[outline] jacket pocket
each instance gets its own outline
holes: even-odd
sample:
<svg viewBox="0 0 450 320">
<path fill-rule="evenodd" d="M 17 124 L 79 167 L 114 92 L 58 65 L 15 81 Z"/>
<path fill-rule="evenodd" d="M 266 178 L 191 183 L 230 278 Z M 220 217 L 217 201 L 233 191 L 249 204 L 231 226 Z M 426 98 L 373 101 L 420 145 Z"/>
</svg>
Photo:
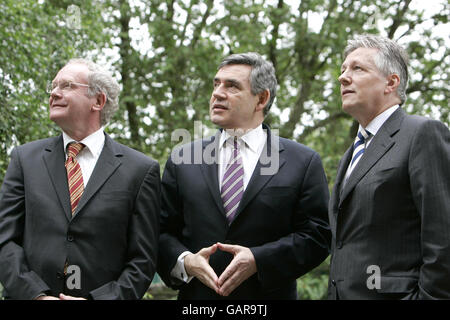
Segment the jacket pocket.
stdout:
<svg viewBox="0 0 450 320">
<path fill-rule="evenodd" d="M 406 293 L 411 292 L 418 289 L 418 279 L 414 277 L 407 277 L 385 276 L 381 276 L 380 289 L 376 290 L 380 293 Z"/>
</svg>

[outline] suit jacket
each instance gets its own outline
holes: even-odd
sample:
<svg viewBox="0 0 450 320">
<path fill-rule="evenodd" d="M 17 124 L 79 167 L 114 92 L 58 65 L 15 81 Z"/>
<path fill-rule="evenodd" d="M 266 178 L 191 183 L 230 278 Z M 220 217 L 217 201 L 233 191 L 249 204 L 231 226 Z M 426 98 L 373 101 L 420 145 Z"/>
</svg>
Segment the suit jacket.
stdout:
<svg viewBox="0 0 450 320">
<path fill-rule="evenodd" d="M 140 299 L 147 290 L 156 270 L 157 244 L 159 235 L 160 185 L 159 164 L 141 153 L 115 142 L 106 135 L 105 144 L 73 217 L 71 213 L 62 136 L 36 141 L 17 147 L 12 151 L 11 160 L 0 193 L 0 282 L 4 285 L 6 297 L 17 299 L 32 299 L 42 292 L 56 296 L 60 293 L 96 299 Z M 68 290 L 63 272 L 66 258 L 70 264 L 80 267 L 80 289 Z M 68 280 L 76 284 L 74 278 Z"/>
<path fill-rule="evenodd" d="M 329 255 L 330 232 L 326 215 L 329 193 L 326 179 L 319 155 L 312 150 L 298 143 L 271 135 L 269 129 L 267 142 L 239 205 L 234 221 L 229 226 L 226 218 L 220 193 L 217 162 L 211 164 L 194 159 L 196 150 L 206 153 L 210 151 L 213 158 L 218 156 L 219 133 L 214 137 L 182 146 L 177 152 L 184 155 L 189 154 L 193 162 L 175 164 L 171 156 L 167 162 L 162 180 L 162 199 L 160 248 L 158 272 L 165 283 L 179 291 L 179 299 L 223 299 L 195 278 L 187 284 L 177 285 L 169 275 L 178 257 L 184 251 L 188 250 L 194 253 L 217 242 L 240 245 L 250 248 L 256 260 L 257 273 L 245 281 L 229 295 L 227 299 L 297 299 L 296 279 L 321 263 Z M 219 250 L 210 257 L 210 265 L 219 277 L 232 259 L 231 254 Z M 275 163 L 276 174 L 261 175 L 261 169 L 269 167 Z M 280 161 L 269 163 L 263 159 L 265 154 L 277 156 Z"/>
<path fill-rule="evenodd" d="M 423 117 L 406 115 L 400 107 L 386 121 L 375 136 L 344 186 L 342 184 L 347 167 L 352 156 L 352 147 L 348 149 L 340 162 L 329 208 L 329 216 L 333 237 L 329 289 L 329 299 L 385 299 L 450 298 L 450 172 L 448 167 L 450 163 L 450 134 L 448 128 L 440 122 Z M 375 275 L 380 275 L 378 284 Z"/>
</svg>

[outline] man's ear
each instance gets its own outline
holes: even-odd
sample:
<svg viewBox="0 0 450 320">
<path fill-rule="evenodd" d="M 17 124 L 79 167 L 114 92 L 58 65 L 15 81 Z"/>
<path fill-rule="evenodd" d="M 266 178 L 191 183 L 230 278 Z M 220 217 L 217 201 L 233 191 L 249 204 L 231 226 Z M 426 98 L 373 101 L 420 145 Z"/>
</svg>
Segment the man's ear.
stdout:
<svg viewBox="0 0 450 320">
<path fill-rule="evenodd" d="M 265 107 L 269 101 L 270 97 L 270 93 L 269 89 L 267 89 L 257 95 L 259 100 L 258 101 L 256 108 L 256 111 L 262 111 Z"/>
<path fill-rule="evenodd" d="M 92 110 L 99 111 L 101 111 L 106 103 L 107 99 L 106 94 L 102 92 L 101 92 L 96 95 L 96 99 L 95 103 L 92 107 Z"/>
<path fill-rule="evenodd" d="M 396 74 L 392 74 L 388 76 L 386 80 L 387 80 L 385 90 L 384 89 L 385 94 L 390 94 L 388 93 L 396 92 L 398 87 L 400 84 L 400 77 Z"/>
</svg>

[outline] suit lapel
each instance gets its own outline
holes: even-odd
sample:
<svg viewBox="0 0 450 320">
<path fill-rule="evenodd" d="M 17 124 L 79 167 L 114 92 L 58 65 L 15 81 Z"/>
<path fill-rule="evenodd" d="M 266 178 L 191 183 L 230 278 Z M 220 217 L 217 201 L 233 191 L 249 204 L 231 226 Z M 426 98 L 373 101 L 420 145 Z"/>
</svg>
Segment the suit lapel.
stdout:
<svg viewBox="0 0 450 320">
<path fill-rule="evenodd" d="M 202 149 L 202 162 L 200 166 L 201 171 L 210 191 L 212 197 L 223 217 L 225 218 L 225 213 L 221 196 L 220 191 L 218 176 L 218 161 L 219 155 L 220 131 L 218 131 L 215 136 L 212 137 L 210 141 L 203 142 Z M 194 153 L 196 149 L 194 146 Z"/>
<path fill-rule="evenodd" d="M 251 178 L 240 202 L 233 221 L 236 221 L 237 216 L 241 213 L 248 204 L 260 191 L 274 176 L 279 171 L 286 161 L 282 153 L 284 147 L 278 136 L 272 135 L 269 128 L 265 125 L 263 125 L 263 129 L 267 130 L 267 140 L 260 157 L 254 170 Z M 267 174 L 272 165 L 275 165 L 277 170 L 271 174 Z M 278 166 L 276 161 L 273 162 L 274 159 L 278 159 Z"/>
<path fill-rule="evenodd" d="M 347 149 L 347 150 L 342 158 L 342 159 L 338 168 L 336 180 L 336 183 L 333 194 L 337 199 L 337 202 L 342 196 L 343 189 L 342 185 L 344 181 L 346 171 L 349 164 L 350 163 L 353 151 L 353 145 Z M 334 199 L 333 203 L 335 203 L 336 199 Z"/>
<path fill-rule="evenodd" d="M 55 138 L 45 149 L 43 159 L 51 181 L 61 205 L 68 220 L 70 220 L 71 216 L 70 199 L 68 187 L 67 174 L 65 166 L 65 155 L 62 136 L 60 136 Z"/>
<path fill-rule="evenodd" d="M 399 107 L 386 121 L 375 136 L 374 136 L 372 141 L 354 170 L 351 174 L 342 192 L 339 203 L 341 204 L 354 188 L 357 184 L 366 174 L 384 155 L 395 143 L 392 137 L 400 128 L 401 123 L 405 115 L 404 111 Z"/>
<path fill-rule="evenodd" d="M 278 136 L 272 135 L 269 128 L 263 124 L 263 128 L 267 130 L 267 141 L 261 154 L 248 185 L 244 193 L 237 210 L 234 221 L 247 205 L 271 179 L 280 169 L 286 161 L 282 153 L 284 147 Z M 218 168 L 219 146 L 221 130 L 210 140 L 204 143 L 203 148 L 204 155 L 210 155 L 213 160 L 212 164 L 203 160 L 200 167 L 211 194 L 226 223 L 226 217 L 222 199 L 220 193 L 220 188 L 218 178 Z M 273 160 L 272 154 L 278 155 L 278 165 L 274 174 L 263 174 L 265 169 L 269 173 L 274 163 L 267 160 Z"/>
<path fill-rule="evenodd" d="M 105 143 L 102 151 L 97 162 L 87 185 L 86 186 L 82 196 L 75 212 L 73 216 L 77 216 L 78 214 L 93 196 L 122 163 L 121 158 L 124 155 L 118 150 L 117 145 L 109 136 L 105 134 Z"/>
</svg>

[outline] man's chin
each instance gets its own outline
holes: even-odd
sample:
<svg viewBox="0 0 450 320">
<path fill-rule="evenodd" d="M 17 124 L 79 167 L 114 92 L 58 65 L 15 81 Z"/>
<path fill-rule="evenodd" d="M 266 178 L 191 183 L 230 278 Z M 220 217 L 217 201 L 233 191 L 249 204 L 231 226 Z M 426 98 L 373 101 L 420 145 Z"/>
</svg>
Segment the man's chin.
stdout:
<svg viewBox="0 0 450 320">
<path fill-rule="evenodd" d="M 210 115 L 210 119 L 212 123 L 220 127 L 222 127 L 222 126 L 224 123 L 223 119 L 219 116 L 215 115 Z"/>
<path fill-rule="evenodd" d="M 56 110 L 52 110 L 49 115 L 49 119 L 55 123 L 57 125 L 61 127 L 62 123 L 63 123 L 65 118 L 63 114 L 60 113 L 62 112 L 57 112 Z"/>
<path fill-rule="evenodd" d="M 56 123 L 57 123 L 58 119 L 60 119 L 60 116 L 58 115 L 54 112 L 50 112 L 49 117 L 50 120 Z"/>
<path fill-rule="evenodd" d="M 353 110 L 354 110 L 354 106 L 351 104 L 346 103 L 342 103 L 342 110 L 346 113 L 351 115 Z"/>
</svg>

